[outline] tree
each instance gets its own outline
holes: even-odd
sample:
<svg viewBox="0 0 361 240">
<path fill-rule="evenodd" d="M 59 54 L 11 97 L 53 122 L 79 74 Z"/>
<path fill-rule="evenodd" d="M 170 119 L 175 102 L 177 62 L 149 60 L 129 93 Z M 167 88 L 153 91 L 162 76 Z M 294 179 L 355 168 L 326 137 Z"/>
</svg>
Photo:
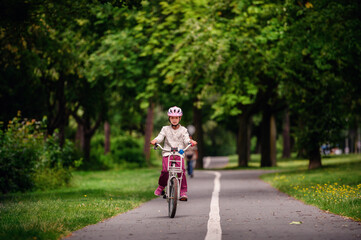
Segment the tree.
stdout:
<svg viewBox="0 0 361 240">
<path fill-rule="evenodd" d="M 172 5 L 168 4 L 164 4 L 164 12 L 170 13 L 169 17 L 174 27 L 172 38 L 166 37 L 166 41 L 162 42 L 166 46 L 172 46 L 167 57 L 156 66 L 161 72 L 161 76 L 165 79 L 165 83 L 172 85 L 172 93 L 177 94 L 181 92 L 184 97 L 192 100 L 193 124 L 196 129 L 194 138 L 198 143 L 198 155 L 196 168 L 203 168 L 204 145 L 203 134 L 203 116 L 202 107 L 205 101 L 209 96 L 210 86 L 216 77 L 215 73 L 223 61 L 222 55 L 226 54 L 226 40 L 221 36 L 223 32 L 221 31 L 215 18 L 217 14 L 218 3 L 211 1 L 200 2 L 196 1 L 175 1 Z"/>
<path fill-rule="evenodd" d="M 309 169 L 317 168 L 322 166 L 319 148 L 322 143 L 332 141 L 344 124 L 345 110 L 349 108 L 343 104 L 350 105 L 346 96 L 350 93 L 356 93 L 349 86 L 358 87 L 355 80 L 360 73 L 360 55 L 359 46 L 360 34 L 357 29 L 360 22 L 357 13 L 360 8 L 360 4 L 352 1 L 341 3 L 334 1 L 317 1 L 313 3 L 300 1 L 297 6 L 288 1 L 286 7 L 288 28 L 286 33 L 284 49 L 286 64 L 285 72 L 288 76 L 284 79 L 283 86 L 290 104 L 290 109 L 302 123 L 303 127 L 296 130 L 298 144 L 305 149 L 310 160 Z M 351 96 L 360 99 L 355 94 Z"/>
<path fill-rule="evenodd" d="M 5 84 L 1 90 L 7 102 L 12 101 L 12 105 L 7 104 L 9 112 L 20 109 L 25 108 L 24 113 L 31 113 L 41 117 L 44 115 L 48 115 L 48 133 L 52 134 L 57 127 L 59 130 L 60 144 L 64 143 L 65 129 L 68 123 L 68 117 L 72 113 L 85 130 L 83 138 L 88 139 L 92 136 L 94 126 L 98 126 L 100 119 L 106 119 L 103 109 L 107 109 L 108 104 L 106 96 L 110 96 L 108 88 L 104 88 L 107 82 L 102 79 L 98 82 L 88 77 L 88 57 L 99 47 L 99 40 L 111 28 L 119 27 L 123 19 L 118 10 L 125 6 L 129 8 L 140 8 L 140 1 L 94 1 L 90 3 L 86 1 L 71 2 L 67 0 L 59 2 L 50 0 L 44 1 L 30 1 L 17 0 L 4 4 L 5 13 L 1 14 L 2 32 L 1 63 L 1 71 L 6 78 L 1 82 Z M 14 69 L 20 70 L 16 90 L 11 83 Z M 19 90 L 19 86 L 29 85 L 35 92 Z M 26 96 L 30 101 L 12 97 L 12 94 Z M 14 13 L 20 9 L 24 13 L 19 17 L 15 17 Z M 88 146 L 84 156 L 89 157 Z M 88 140 L 83 143 L 89 145 Z M 94 105 L 89 105 L 90 101 Z M 17 107 L 13 109 L 9 106 Z"/>
<path fill-rule="evenodd" d="M 283 129 L 282 133 L 283 141 L 283 147 L 282 158 L 290 158 L 291 156 L 291 146 L 290 127 L 290 120 L 289 113 L 288 109 L 287 109 L 284 114 L 283 121 Z"/>
<path fill-rule="evenodd" d="M 261 109 L 263 116 L 264 122 L 263 126 L 269 126 L 263 130 L 263 151 L 268 148 L 271 144 L 268 137 L 271 130 L 269 125 L 271 117 L 269 113 L 270 107 L 268 103 L 276 102 L 277 93 L 279 62 L 277 58 L 278 42 L 282 37 L 283 33 L 281 7 L 278 3 L 260 2 L 257 3 L 245 1 L 241 4 L 231 4 L 230 12 L 232 13 L 227 21 L 228 23 L 225 28 L 226 35 L 229 40 L 229 52 L 225 58 L 225 62 L 221 68 L 219 80 L 216 84 L 218 90 L 222 95 L 215 105 L 215 116 L 230 115 L 239 116 L 239 125 L 237 149 L 239 157 L 239 166 L 247 166 L 249 158 L 251 117 Z M 266 156 L 265 151 L 261 156 Z"/>
</svg>

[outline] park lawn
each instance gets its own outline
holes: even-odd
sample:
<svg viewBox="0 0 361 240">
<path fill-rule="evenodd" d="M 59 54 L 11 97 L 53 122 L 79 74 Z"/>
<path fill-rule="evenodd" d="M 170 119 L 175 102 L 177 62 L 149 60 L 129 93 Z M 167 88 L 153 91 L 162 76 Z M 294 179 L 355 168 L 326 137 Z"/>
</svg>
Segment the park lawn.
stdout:
<svg viewBox="0 0 361 240">
<path fill-rule="evenodd" d="M 316 206 L 321 209 L 340 215 L 351 218 L 357 221 L 361 221 L 361 155 L 355 155 L 334 156 L 322 159 L 323 168 L 314 170 L 308 170 L 300 164 L 296 164 L 290 161 L 287 167 L 287 162 L 283 162 L 283 167 L 288 170 L 276 173 L 268 174 L 261 176 L 262 179 L 281 191 L 306 203 Z M 293 163 L 293 171 L 288 169 Z M 306 166 L 309 161 L 305 160 Z"/>
<path fill-rule="evenodd" d="M 277 166 L 275 167 L 265 167 L 261 168 L 261 154 L 251 154 L 249 164 L 248 162 L 248 167 L 241 167 L 243 168 L 238 167 L 238 157 L 237 155 L 233 155 L 229 156 L 229 162 L 226 167 L 225 169 L 229 170 L 236 169 L 256 169 L 277 170 L 283 170 L 290 169 L 288 170 L 301 169 L 306 169 L 308 166 L 308 160 L 304 159 L 297 159 L 296 157 L 296 153 L 293 153 L 291 158 L 287 159 L 282 159 L 280 154 L 277 155 Z"/>
<path fill-rule="evenodd" d="M 153 192 L 157 185 L 159 174 L 159 169 L 139 169 L 135 170 L 123 170 L 80 172 L 74 172 L 73 182 L 71 187 L 48 191 L 0 195 L 0 239 L 58 239 L 67 235 L 74 231 L 137 207 L 141 204 L 154 198 Z"/>
</svg>

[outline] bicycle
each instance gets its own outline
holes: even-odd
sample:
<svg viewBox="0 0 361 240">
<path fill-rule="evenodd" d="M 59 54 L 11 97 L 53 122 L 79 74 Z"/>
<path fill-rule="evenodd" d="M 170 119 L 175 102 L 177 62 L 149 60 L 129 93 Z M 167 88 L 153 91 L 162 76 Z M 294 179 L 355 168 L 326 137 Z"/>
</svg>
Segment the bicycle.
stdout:
<svg viewBox="0 0 361 240">
<path fill-rule="evenodd" d="M 154 149 L 158 147 L 165 152 L 171 152 L 172 154 L 168 156 L 168 160 L 167 169 L 169 175 L 167 183 L 166 190 L 164 193 L 163 198 L 167 199 L 168 205 L 168 214 L 170 218 L 174 218 L 176 213 L 178 197 L 180 196 L 180 193 L 182 178 L 184 159 L 184 152 L 191 146 L 190 142 L 185 149 L 180 149 L 179 151 L 177 147 L 173 147 L 169 150 L 163 148 L 160 144 L 156 143 Z M 175 156 L 179 156 L 179 159 L 175 159 Z M 180 177 L 177 175 L 180 174 Z M 173 159 L 170 158 L 173 157 Z"/>
</svg>

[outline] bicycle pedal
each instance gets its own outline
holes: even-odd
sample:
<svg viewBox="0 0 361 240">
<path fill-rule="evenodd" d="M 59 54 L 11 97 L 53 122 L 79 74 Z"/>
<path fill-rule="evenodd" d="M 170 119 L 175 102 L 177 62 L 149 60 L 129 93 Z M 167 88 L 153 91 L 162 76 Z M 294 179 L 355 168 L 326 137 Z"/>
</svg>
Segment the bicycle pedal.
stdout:
<svg viewBox="0 0 361 240">
<path fill-rule="evenodd" d="M 163 199 L 166 199 L 167 198 L 165 194 L 163 195 Z"/>
</svg>

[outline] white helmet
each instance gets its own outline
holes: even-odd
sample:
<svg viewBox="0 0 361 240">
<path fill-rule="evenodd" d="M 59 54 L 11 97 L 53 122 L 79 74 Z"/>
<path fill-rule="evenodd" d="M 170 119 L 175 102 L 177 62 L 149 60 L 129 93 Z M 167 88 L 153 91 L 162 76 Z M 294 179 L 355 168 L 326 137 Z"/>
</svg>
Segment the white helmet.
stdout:
<svg viewBox="0 0 361 240">
<path fill-rule="evenodd" d="M 171 117 L 171 116 L 176 117 L 181 117 L 183 114 L 182 110 L 180 110 L 182 109 L 176 106 L 169 108 L 168 112 L 168 116 Z"/>
</svg>

